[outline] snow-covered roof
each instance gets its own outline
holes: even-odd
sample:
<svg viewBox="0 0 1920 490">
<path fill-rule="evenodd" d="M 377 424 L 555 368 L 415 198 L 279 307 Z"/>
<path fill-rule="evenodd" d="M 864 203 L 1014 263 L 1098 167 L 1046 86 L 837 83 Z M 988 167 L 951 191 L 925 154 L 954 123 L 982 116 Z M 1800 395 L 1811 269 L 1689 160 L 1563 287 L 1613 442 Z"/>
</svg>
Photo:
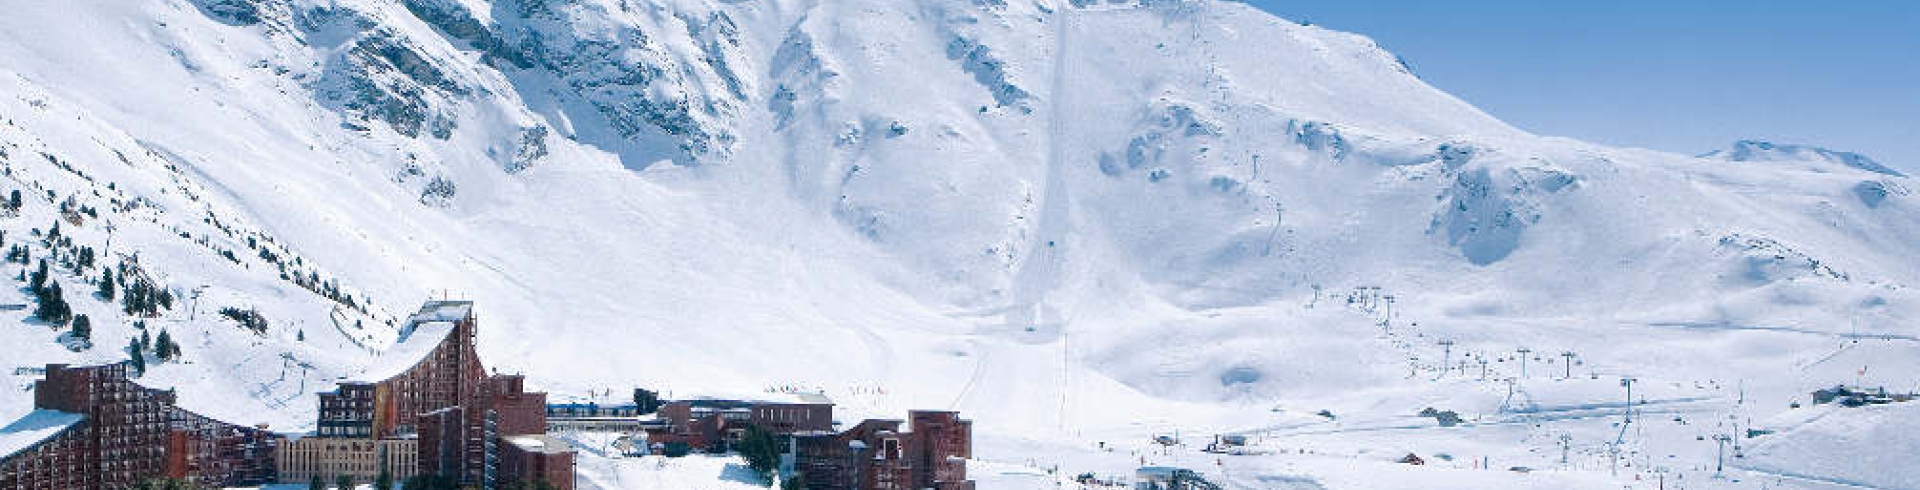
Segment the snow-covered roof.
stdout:
<svg viewBox="0 0 1920 490">
<path fill-rule="evenodd" d="M 752 404 L 833 404 L 831 398 L 822 393 L 801 392 L 795 393 L 757 393 L 747 394 L 715 392 L 707 392 L 692 395 L 680 400 L 692 402 L 697 405 L 707 402 L 738 402 Z"/>
<path fill-rule="evenodd" d="M 423 360 L 455 330 L 455 324 L 449 321 L 428 321 L 413 324 L 411 328 L 404 332 L 402 338 L 377 358 L 374 364 L 361 373 L 350 378 L 351 382 L 372 383 L 382 382 L 405 373 Z"/>
<path fill-rule="evenodd" d="M 36 410 L 0 430 L 0 458 L 10 457 L 56 436 L 61 432 L 84 420 L 84 415 L 54 410 Z"/>
<path fill-rule="evenodd" d="M 444 300 L 440 301 L 428 301 L 409 319 L 409 323 L 444 322 L 455 322 L 463 320 L 471 315 L 473 302 L 462 300 Z"/>
<path fill-rule="evenodd" d="M 525 451 L 537 453 L 563 453 L 572 451 L 572 447 L 566 441 L 546 435 L 521 435 L 502 438 L 507 442 Z"/>
<path fill-rule="evenodd" d="M 1136 475 L 1142 477 L 1152 476 L 1163 477 L 1168 477 L 1185 470 L 1181 468 L 1161 466 L 1146 466 L 1136 469 Z"/>
</svg>

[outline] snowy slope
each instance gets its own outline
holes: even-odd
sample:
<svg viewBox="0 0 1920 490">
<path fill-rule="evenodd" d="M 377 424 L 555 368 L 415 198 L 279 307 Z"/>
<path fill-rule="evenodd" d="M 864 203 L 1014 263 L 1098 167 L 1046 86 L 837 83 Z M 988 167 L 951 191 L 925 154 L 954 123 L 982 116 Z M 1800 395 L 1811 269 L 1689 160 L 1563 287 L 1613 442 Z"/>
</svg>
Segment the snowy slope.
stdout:
<svg viewBox="0 0 1920 490">
<path fill-rule="evenodd" d="M 1753 142 L 1697 158 L 1526 134 L 1424 83 L 1368 38 L 1279 20 L 1238 3 L 1209 1 L 171 0 L 9 5 L 0 20 L 0 162 L 29 200 L 18 217 L 0 220 L 10 245 L 48 227 L 69 195 L 106 213 L 62 230 L 111 257 L 131 256 L 186 302 L 145 321 L 183 338 L 185 360 L 158 366 L 143 382 L 181 388 L 183 404 L 214 414 L 296 430 L 312 425 L 312 391 L 367 367 L 394 338 L 391 320 L 430 296 L 478 300 L 484 360 L 565 395 L 642 385 L 686 393 L 817 386 L 841 401 L 849 419 L 919 408 L 960 408 L 979 421 L 989 468 L 1050 463 L 1119 472 L 1146 459 L 1090 449 L 1163 431 L 1265 431 L 1326 448 L 1372 446 L 1369 436 L 1434 403 L 1518 424 L 1534 410 L 1598 424 L 1623 375 L 1637 377 L 1677 409 L 1765 415 L 1839 381 L 1912 389 L 1920 223 L 1911 179 L 1856 154 Z M 7 335 L 13 365 L 120 360 L 134 320 L 102 300 L 77 299 L 75 308 L 96 317 L 95 348 L 72 353 L 23 310 Z M 1258 461 L 1248 471 L 1364 488 L 1336 464 Z M 1555 438 L 1486 429 L 1468 449 L 1532 459 Z M 248 333 L 214 312 L 226 306 L 256 309 L 272 322 L 265 334 Z M 1518 347 L 1543 356 L 1509 396 Z M 58 276 L 69 291 L 90 291 L 96 270 Z M 30 392 L 0 397 L 0 414 L 25 413 Z M 1614 476 L 1579 473 L 1546 485 L 1602 485 Z M 1300 434 L 1322 409 L 1354 416 Z M 299 283 L 343 290 L 352 307 Z M 1698 447 L 1688 437 L 1635 442 Z M 1577 352 L 1578 367 L 1555 365 L 1561 351 Z M 1543 374 L 1566 370 L 1576 380 L 1548 383 Z M 1587 450 L 1609 440 L 1588 426 Z M 1392 439 L 1423 452 L 1429 438 Z"/>
</svg>

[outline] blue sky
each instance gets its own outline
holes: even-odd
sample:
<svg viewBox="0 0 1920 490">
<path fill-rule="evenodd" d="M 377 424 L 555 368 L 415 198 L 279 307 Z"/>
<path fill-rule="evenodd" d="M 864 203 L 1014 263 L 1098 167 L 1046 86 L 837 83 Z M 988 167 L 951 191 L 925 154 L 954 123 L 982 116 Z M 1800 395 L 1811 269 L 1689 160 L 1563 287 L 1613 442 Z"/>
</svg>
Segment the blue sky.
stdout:
<svg viewBox="0 0 1920 490">
<path fill-rule="evenodd" d="M 1288 19 L 1366 35 L 1407 60 L 1424 80 L 1526 130 L 1621 146 L 1636 146 L 1693 154 L 1723 147 L 1740 138 L 1803 143 L 1861 153 L 1902 170 L 1920 172 L 1920 1 L 1644 0 L 1570 1 L 1489 0 L 1433 1 L 1405 0 L 1244 0 Z"/>
</svg>

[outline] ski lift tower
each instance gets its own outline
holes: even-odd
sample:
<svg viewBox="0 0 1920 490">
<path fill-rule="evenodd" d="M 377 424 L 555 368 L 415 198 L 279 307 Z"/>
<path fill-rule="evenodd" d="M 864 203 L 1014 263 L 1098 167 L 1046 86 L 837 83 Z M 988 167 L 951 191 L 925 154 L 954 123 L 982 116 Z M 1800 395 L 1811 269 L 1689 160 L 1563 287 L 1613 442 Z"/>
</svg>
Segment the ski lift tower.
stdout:
<svg viewBox="0 0 1920 490">
<path fill-rule="evenodd" d="M 1569 464 L 1569 455 L 1572 438 L 1570 434 L 1563 433 L 1558 437 L 1562 451 L 1562 456 L 1560 463 L 1564 466 Z"/>
<path fill-rule="evenodd" d="M 1623 377 L 1619 383 L 1625 388 L 1627 397 L 1624 411 L 1624 419 L 1626 423 L 1631 423 L 1633 399 L 1631 392 L 1631 388 L 1636 379 L 1629 377 Z"/>
<path fill-rule="evenodd" d="M 1526 368 L 1529 355 L 1533 352 L 1530 348 L 1522 347 L 1517 350 L 1520 355 L 1519 359 L 1520 363 L 1521 378 L 1523 379 L 1528 377 Z"/>
<path fill-rule="evenodd" d="M 1571 379 L 1571 367 L 1573 363 L 1573 358 L 1577 355 L 1571 351 L 1564 351 L 1560 354 L 1564 359 L 1565 376 L 1564 379 Z"/>
<path fill-rule="evenodd" d="M 1444 376 L 1449 369 L 1451 347 L 1456 343 L 1451 339 L 1443 339 L 1437 342 L 1443 349 L 1442 375 Z"/>
<path fill-rule="evenodd" d="M 1397 298 L 1393 295 L 1384 295 L 1382 298 L 1385 304 L 1385 315 L 1381 324 L 1384 329 L 1390 330 L 1391 326 L 1391 321 L 1393 317 L 1393 305 Z"/>
<path fill-rule="evenodd" d="M 1725 477 L 1723 473 L 1724 465 L 1725 448 L 1726 444 L 1730 439 L 1726 434 L 1717 434 L 1712 437 L 1716 442 L 1718 446 L 1716 461 L 1716 471 L 1712 478 L 1720 479 Z"/>
</svg>

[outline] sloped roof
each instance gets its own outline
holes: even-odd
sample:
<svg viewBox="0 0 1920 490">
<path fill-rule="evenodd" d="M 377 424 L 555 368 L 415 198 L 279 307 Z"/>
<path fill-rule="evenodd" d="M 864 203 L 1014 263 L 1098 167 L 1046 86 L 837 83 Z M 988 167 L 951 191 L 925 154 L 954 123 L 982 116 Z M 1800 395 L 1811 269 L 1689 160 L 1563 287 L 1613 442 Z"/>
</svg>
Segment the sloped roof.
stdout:
<svg viewBox="0 0 1920 490">
<path fill-rule="evenodd" d="M 10 457 L 44 442 L 56 436 L 65 430 L 84 420 L 84 415 L 54 410 L 36 410 L 0 429 L 0 458 Z"/>
<path fill-rule="evenodd" d="M 403 334 L 402 338 L 378 357 L 374 363 L 361 373 L 350 378 L 350 381 L 364 383 L 379 383 L 403 374 L 424 360 L 439 345 L 450 336 L 455 329 L 454 323 L 447 321 L 429 321 L 414 324 Z"/>
</svg>

